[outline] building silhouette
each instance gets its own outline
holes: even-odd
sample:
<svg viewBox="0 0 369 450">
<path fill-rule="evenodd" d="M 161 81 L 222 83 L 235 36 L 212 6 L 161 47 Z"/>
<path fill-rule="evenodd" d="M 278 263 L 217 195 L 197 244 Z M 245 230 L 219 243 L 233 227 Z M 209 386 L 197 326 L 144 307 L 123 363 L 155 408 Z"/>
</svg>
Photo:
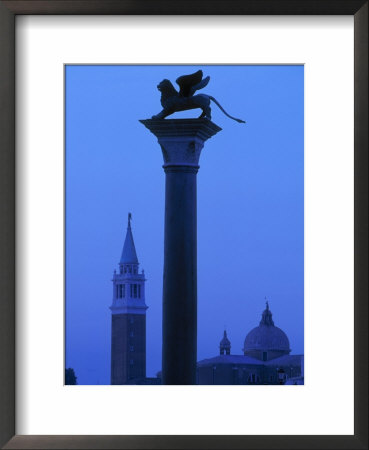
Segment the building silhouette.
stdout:
<svg viewBox="0 0 369 450">
<path fill-rule="evenodd" d="M 197 384 L 206 385 L 235 385 L 258 384 L 303 384 L 304 355 L 290 355 L 291 350 L 288 337 L 281 329 L 275 326 L 268 302 L 266 302 L 266 308 L 262 314 L 262 318 L 258 326 L 252 329 L 246 336 L 243 349 L 244 355 L 231 355 L 231 343 L 225 330 L 219 345 L 220 355 L 202 360 L 197 363 Z"/>
<path fill-rule="evenodd" d="M 131 216 L 129 212 L 127 231 L 119 265 L 119 273 L 114 270 L 113 281 L 113 301 L 110 309 L 112 314 L 111 331 L 111 384 L 117 385 L 126 384 L 146 377 L 146 313 L 147 307 L 145 301 L 145 275 L 143 270 L 139 274 L 139 264 L 134 243 L 131 227 Z"/>
</svg>

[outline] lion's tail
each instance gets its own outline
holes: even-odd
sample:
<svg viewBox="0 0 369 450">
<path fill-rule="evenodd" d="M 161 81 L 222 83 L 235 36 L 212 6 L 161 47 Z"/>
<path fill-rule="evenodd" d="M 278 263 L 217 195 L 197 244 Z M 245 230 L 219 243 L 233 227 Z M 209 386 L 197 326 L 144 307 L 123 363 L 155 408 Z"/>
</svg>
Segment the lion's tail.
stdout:
<svg viewBox="0 0 369 450">
<path fill-rule="evenodd" d="M 247 123 L 244 120 L 233 117 L 227 113 L 217 100 L 213 97 L 209 95 L 208 97 L 218 106 L 225 115 L 234 120 L 240 123 Z"/>
</svg>

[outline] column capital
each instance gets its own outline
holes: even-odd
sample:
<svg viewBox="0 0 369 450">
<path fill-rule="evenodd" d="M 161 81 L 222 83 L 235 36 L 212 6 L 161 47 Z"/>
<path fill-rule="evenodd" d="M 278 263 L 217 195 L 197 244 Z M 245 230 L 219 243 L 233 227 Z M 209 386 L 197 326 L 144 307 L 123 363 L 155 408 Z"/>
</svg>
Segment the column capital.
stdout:
<svg viewBox="0 0 369 450">
<path fill-rule="evenodd" d="M 154 119 L 140 120 L 140 122 L 154 134 L 157 138 L 162 150 L 164 162 L 164 168 L 175 167 L 190 167 L 197 170 L 199 161 L 200 154 L 206 140 L 214 135 L 222 129 L 208 119 Z"/>
</svg>

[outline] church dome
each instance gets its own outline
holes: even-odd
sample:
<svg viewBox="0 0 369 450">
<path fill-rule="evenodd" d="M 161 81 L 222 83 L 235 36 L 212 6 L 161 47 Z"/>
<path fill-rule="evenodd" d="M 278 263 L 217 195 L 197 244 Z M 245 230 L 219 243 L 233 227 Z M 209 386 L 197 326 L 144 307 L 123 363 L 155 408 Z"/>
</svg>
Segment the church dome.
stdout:
<svg viewBox="0 0 369 450">
<path fill-rule="evenodd" d="M 262 314 L 262 318 L 258 327 L 256 327 L 249 332 L 246 337 L 244 343 L 244 354 L 269 360 L 282 355 L 290 353 L 290 344 L 287 335 L 279 328 L 275 326 L 272 318 L 272 314 L 269 308 L 268 301 L 266 307 Z M 266 353 L 270 353 L 267 357 Z"/>
</svg>

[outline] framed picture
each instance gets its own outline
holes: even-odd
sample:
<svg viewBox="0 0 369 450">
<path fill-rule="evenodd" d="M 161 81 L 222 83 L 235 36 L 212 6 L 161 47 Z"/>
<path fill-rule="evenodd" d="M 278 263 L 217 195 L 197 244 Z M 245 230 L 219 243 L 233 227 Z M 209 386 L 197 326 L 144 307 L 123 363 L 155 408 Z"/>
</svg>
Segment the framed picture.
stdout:
<svg viewBox="0 0 369 450">
<path fill-rule="evenodd" d="M 304 65 L 106 65 L 65 65 L 66 152 L 65 186 L 66 194 L 66 369 L 77 377 L 79 385 L 167 384 L 161 374 L 166 352 L 172 360 L 168 364 L 170 384 L 249 385 L 303 384 L 304 322 L 303 239 L 304 195 Z M 168 155 L 180 148 L 161 138 L 165 170 L 162 174 L 161 148 L 149 130 L 161 134 L 158 126 L 186 127 L 186 133 L 200 134 L 209 138 L 198 142 L 197 162 L 179 160 L 191 181 L 197 180 L 197 204 L 181 197 L 169 201 L 170 182 L 179 172 L 167 172 Z M 184 311 L 162 323 L 162 317 L 167 315 L 162 305 L 164 240 L 163 227 L 168 234 L 173 229 L 174 262 L 164 269 L 164 279 L 172 281 L 165 291 L 174 291 L 175 304 L 192 306 L 197 299 L 194 291 L 191 296 L 181 283 L 187 270 L 192 274 L 195 257 L 187 259 L 181 255 L 181 242 L 198 242 L 197 318 Z M 150 119 L 140 122 L 141 111 L 154 106 L 161 96 L 172 95 L 180 101 L 184 98 L 190 109 L 176 112 L 165 120 Z M 180 97 L 170 79 L 184 85 L 195 83 L 199 91 L 190 97 Z M 234 116 L 252 111 L 252 127 L 220 110 L 228 98 Z M 199 118 L 198 106 L 205 99 L 204 110 L 211 118 Z M 164 216 L 178 217 L 179 223 L 163 225 Z M 162 346 L 161 329 L 169 334 Z M 193 205 L 182 214 L 181 204 Z M 101 151 L 101 138 L 107 145 L 106 151 Z M 146 93 L 137 100 L 137 92 L 144 89 Z M 176 342 L 174 355 L 170 354 L 172 342 Z M 182 368 L 188 354 L 188 371 Z M 210 89 L 217 97 L 205 97 Z M 179 142 L 187 142 L 185 136 L 179 135 Z M 75 319 L 83 312 L 84 322 Z M 197 228 L 197 240 L 190 235 Z M 109 298 L 104 308 L 103 297 Z M 171 248 L 167 243 L 167 259 Z M 197 217 L 197 227 L 191 227 Z M 171 157 L 170 168 L 176 160 Z M 232 148 L 232 155 L 224 149 Z"/>
<path fill-rule="evenodd" d="M 312 5 L 308 2 L 242 2 L 226 3 L 166 2 L 145 3 L 74 1 L 5 1 L 0 3 L 1 99 L 2 258 L 1 349 L 1 444 L 8 448 L 306 448 L 367 448 L 367 264 L 368 148 L 367 59 L 368 5 L 364 1 L 322 2 Z M 263 235 L 265 247 L 258 245 L 258 255 L 270 256 L 270 265 L 281 267 L 278 282 L 268 284 L 256 270 L 257 260 L 248 266 L 223 266 L 224 279 L 240 280 L 238 289 L 253 292 L 263 284 L 278 292 L 278 286 L 291 284 L 289 309 L 299 307 L 304 310 L 281 351 L 290 355 L 270 354 L 268 350 L 257 353 L 252 343 L 260 340 L 259 327 L 230 343 L 228 339 L 241 323 L 241 335 L 258 319 L 237 317 L 238 302 L 217 293 L 236 289 L 210 281 L 219 278 L 216 255 L 208 259 L 215 264 L 199 268 L 202 277 L 209 277 L 208 289 L 215 301 L 201 305 L 197 382 L 205 386 L 158 386 L 160 359 L 148 358 L 148 373 L 122 380 L 118 366 L 109 373 L 90 368 L 104 337 L 98 334 L 100 308 L 93 317 L 91 310 L 110 284 L 109 298 L 101 300 L 106 317 L 120 313 L 125 297 L 145 303 L 145 275 L 154 294 L 161 267 L 155 273 L 154 244 L 141 245 L 147 238 L 138 219 L 155 224 L 153 201 L 128 200 L 117 191 L 128 192 L 141 176 L 143 195 L 161 174 L 160 147 L 137 119 L 147 119 L 159 112 L 159 94 L 155 85 L 164 77 L 175 81 L 179 76 L 201 72 L 210 78 L 219 101 L 235 117 L 245 108 L 247 126 L 223 120 L 213 109 L 212 120 L 224 129 L 220 149 L 228 147 L 230 181 L 225 177 L 225 193 L 209 173 L 204 175 L 205 186 L 214 182 L 217 200 L 230 215 L 253 226 L 232 199 L 232 179 L 241 190 L 256 177 L 258 171 L 236 167 L 231 158 L 258 167 L 256 147 L 271 160 L 259 174 L 269 173 L 269 186 L 279 181 L 274 193 L 295 192 L 279 203 L 275 198 L 268 205 L 259 197 L 247 198 L 252 218 L 279 215 L 294 223 L 285 241 Z M 273 293 L 265 292 L 267 299 L 260 326 L 280 325 L 283 309 L 273 306 Z M 237 227 L 233 226 L 234 254 L 251 249 L 258 236 L 237 242 Z M 142 162 L 141 145 L 158 164 L 155 177 Z M 232 354 L 232 382 L 215 367 Z M 126 241 L 118 268 L 106 267 L 118 245 Z M 296 152 L 300 159 L 277 157 L 279 152 L 302 147 L 305 132 L 305 154 Z M 269 363 L 296 354 L 300 357 L 298 365 L 275 366 Z M 150 319 L 150 354 L 159 354 L 152 325 L 161 321 Z M 200 255 L 211 255 L 212 247 L 204 244 L 213 227 L 209 225 L 201 241 Z M 104 147 L 109 146 L 117 164 L 104 168 Z M 79 386 L 74 386 L 74 376 L 64 381 L 64 351 L 66 368 L 75 367 Z M 239 143 L 248 142 L 254 156 L 235 155 Z M 292 273 L 285 274 L 283 260 L 297 254 Z M 150 299 L 147 320 L 161 314 Z M 261 386 L 268 384 L 300 384 L 306 356 L 304 386 Z M 216 328 L 225 326 L 229 333 L 221 333 L 211 353 Z M 210 209 L 199 209 L 199 220 L 211 217 Z M 134 171 L 117 184 L 121 170 Z M 142 253 L 143 266 L 145 274 L 135 272 Z M 141 342 L 131 342 L 125 350 L 132 353 Z M 111 235 L 92 246 L 99 238 L 99 230 Z M 91 252 L 99 246 L 104 249 L 95 260 Z M 231 105 L 232 83 L 239 96 Z M 126 145 L 132 145 L 136 154 L 131 157 Z M 94 280 L 105 277 L 102 289 Z M 215 172 L 226 166 L 219 160 Z M 235 342 L 243 351 L 231 351 Z M 345 366 L 336 362 L 345 354 Z M 239 135 L 244 129 L 250 133 L 248 138 Z M 247 315 L 253 309 L 249 307 L 238 316 Z M 227 217 L 218 221 L 226 229 Z M 122 232 L 128 214 L 128 231 Z M 126 333 L 136 333 L 132 323 Z M 247 41 L 247 55 L 240 55 Z M 134 275 L 135 284 L 124 283 Z M 237 367 L 243 357 L 248 365 Z M 250 280 L 241 273 L 247 267 Z M 204 203 L 214 202 L 208 194 Z M 136 255 L 132 235 L 139 250 Z M 295 139 L 290 132 L 299 129 Z"/>
</svg>

